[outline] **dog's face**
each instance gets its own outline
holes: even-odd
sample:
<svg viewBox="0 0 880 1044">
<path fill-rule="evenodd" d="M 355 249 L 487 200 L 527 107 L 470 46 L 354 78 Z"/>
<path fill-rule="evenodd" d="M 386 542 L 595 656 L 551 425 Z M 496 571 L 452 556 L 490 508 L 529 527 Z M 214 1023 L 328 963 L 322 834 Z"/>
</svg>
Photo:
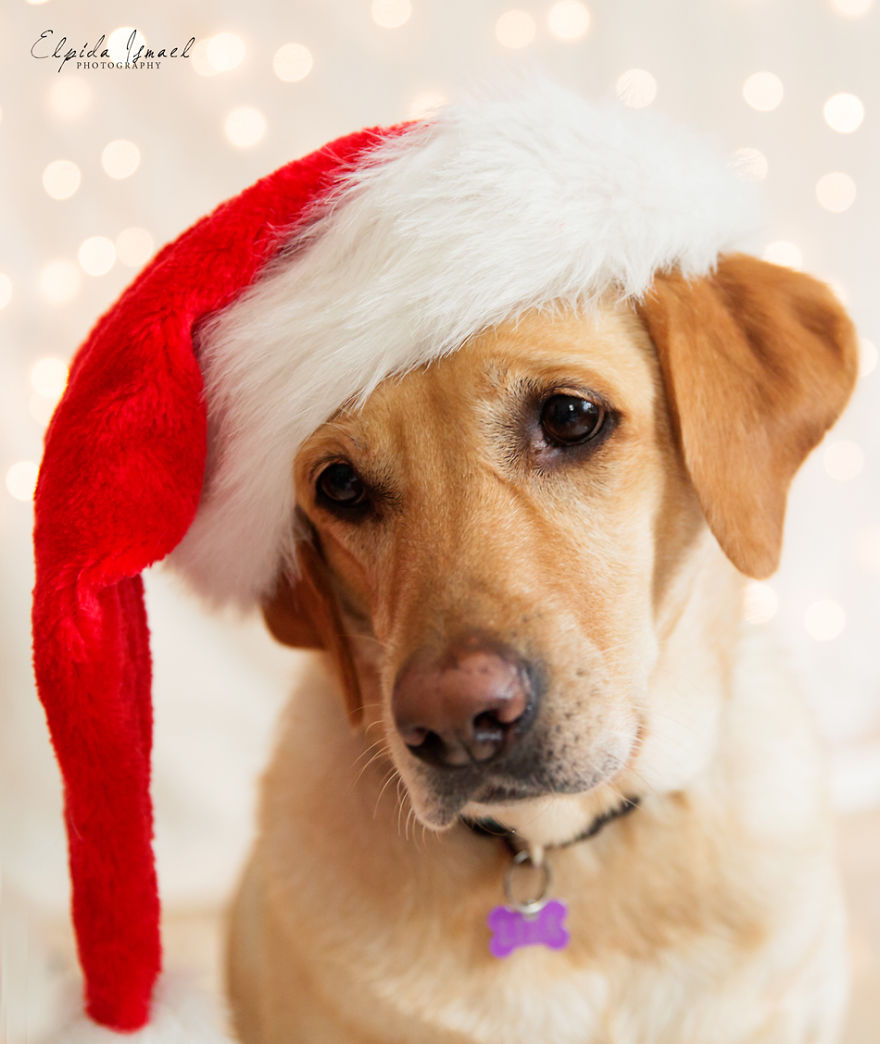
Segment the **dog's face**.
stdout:
<svg viewBox="0 0 880 1044">
<path fill-rule="evenodd" d="M 759 575 L 778 553 L 779 512 L 758 518 L 740 488 L 719 494 L 704 473 L 708 454 L 710 473 L 758 465 L 731 459 L 757 444 L 783 496 L 796 463 L 778 461 L 739 415 L 712 419 L 702 414 L 734 409 L 762 418 L 781 407 L 743 402 L 735 374 L 701 383 L 695 393 L 683 388 L 681 349 L 669 328 L 683 284 L 676 284 L 641 310 L 610 302 L 585 315 L 535 313 L 482 334 L 445 359 L 380 385 L 361 408 L 340 412 L 304 443 L 294 463 L 300 521 L 308 535 L 305 580 L 281 585 L 265 616 L 283 641 L 327 645 L 340 661 L 352 709 L 374 741 L 390 756 L 419 819 L 435 828 L 451 824 L 460 813 L 554 795 L 586 794 L 632 767 L 658 725 L 651 681 L 665 637 L 685 604 L 707 517 L 718 540 L 742 569 Z M 835 415 L 845 397 L 849 375 L 836 378 Z M 712 716 L 708 699 L 687 709 L 692 716 Z M 713 387 L 732 385 L 726 402 L 712 401 Z M 828 423 L 811 406 L 810 427 Z"/>
<path fill-rule="evenodd" d="M 656 657 L 654 575 L 685 542 L 699 511 L 676 459 L 652 345 L 632 312 L 608 308 L 589 318 L 532 317 L 481 336 L 450 357 L 380 387 L 362 409 L 326 423 L 304 446 L 295 464 L 302 509 L 318 535 L 347 632 L 360 635 L 359 657 L 373 668 L 361 673 L 361 695 L 370 718 L 382 720 L 380 727 L 418 815 L 429 823 L 446 824 L 469 802 L 584 791 L 617 773 L 636 749 L 647 680 Z M 459 712 L 446 690 L 455 685 L 475 687 L 465 672 L 486 676 Z M 672 526 L 657 527 L 668 499 L 693 501 L 694 509 L 671 512 Z M 483 714 L 485 736 L 469 736 L 468 721 Z"/>
</svg>

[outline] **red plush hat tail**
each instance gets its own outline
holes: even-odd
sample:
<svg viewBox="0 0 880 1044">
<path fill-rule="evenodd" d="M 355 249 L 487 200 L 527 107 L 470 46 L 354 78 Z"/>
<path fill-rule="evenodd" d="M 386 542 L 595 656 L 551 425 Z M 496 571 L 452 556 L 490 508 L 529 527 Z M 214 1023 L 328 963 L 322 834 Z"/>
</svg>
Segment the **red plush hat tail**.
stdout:
<svg viewBox="0 0 880 1044">
<path fill-rule="evenodd" d="M 127 1031 L 147 1022 L 152 987 L 159 970 L 158 897 L 151 845 L 152 811 L 149 793 L 151 735 L 150 658 L 140 570 L 163 556 L 181 539 L 197 509 L 205 456 L 205 415 L 201 400 L 201 378 L 189 339 L 168 330 L 158 349 L 150 329 L 128 329 L 122 313 L 108 315 L 73 365 L 69 386 L 50 426 L 35 501 L 36 580 L 33 611 L 34 658 L 37 681 L 63 777 L 73 896 L 73 915 L 86 986 L 86 1009 L 97 1022 Z M 137 283 L 127 300 L 138 300 Z"/>
<path fill-rule="evenodd" d="M 88 1012 L 96 1022 L 121 1030 L 134 1030 L 148 1021 L 151 992 L 160 967 L 159 908 L 152 850 L 152 808 L 149 793 L 151 728 L 149 636 L 139 573 L 175 548 L 191 524 L 199 504 L 206 453 L 206 425 L 201 376 L 193 348 L 193 330 L 201 319 L 232 301 L 255 278 L 311 204 L 324 196 L 342 171 L 381 138 L 380 132 L 363 130 L 271 174 L 206 217 L 160 253 L 98 324 L 74 361 L 66 391 L 49 428 L 35 500 L 36 581 L 33 612 L 34 656 L 37 681 L 63 777 L 75 921 Z"/>
<path fill-rule="evenodd" d="M 151 846 L 152 811 L 149 793 L 151 735 L 150 662 L 141 578 L 137 576 L 100 589 L 86 584 L 78 585 L 69 617 L 55 604 L 50 585 L 38 581 L 34 615 L 34 642 L 38 684 L 51 726 L 53 741 L 65 782 L 65 811 L 73 892 L 73 917 L 86 985 L 86 1010 L 95 1021 L 119 1030 L 137 1029 L 148 1020 L 151 992 L 160 967 L 159 904 Z"/>
</svg>

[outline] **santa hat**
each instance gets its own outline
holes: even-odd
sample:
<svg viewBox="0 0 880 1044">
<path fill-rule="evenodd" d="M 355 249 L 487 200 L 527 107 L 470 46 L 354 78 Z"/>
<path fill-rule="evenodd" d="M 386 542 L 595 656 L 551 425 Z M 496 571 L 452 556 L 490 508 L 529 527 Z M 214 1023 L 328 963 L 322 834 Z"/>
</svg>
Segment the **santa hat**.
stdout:
<svg viewBox="0 0 880 1044">
<path fill-rule="evenodd" d="M 158 254 L 94 328 L 72 364 L 68 386 L 49 427 L 35 501 L 36 580 L 33 615 L 35 671 L 64 782 L 74 916 L 88 1015 L 101 1026 L 129 1032 L 149 1024 L 160 965 L 159 906 L 152 851 L 150 654 L 140 572 L 166 555 L 212 603 L 257 604 L 295 559 L 291 462 L 302 440 L 344 403 L 362 401 L 379 381 L 454 351 L 480 330 L 532 308 L 587 305 L 608 290 L 630 299 L 645 293 L 657 271 L 675 267 L 690 275 L 702 275 L 754 224 L 750 188 L 711 147 L 657 118 L 613 105 L 590 106 L 561 88 L 538 82 L 501 97 L 471 98 L 421 122 L 352 134 L 278 170 L 201 220 Z M 150 1041 L 178 1039 L 158 1030 L 156 1007 Z"/>
</svg>

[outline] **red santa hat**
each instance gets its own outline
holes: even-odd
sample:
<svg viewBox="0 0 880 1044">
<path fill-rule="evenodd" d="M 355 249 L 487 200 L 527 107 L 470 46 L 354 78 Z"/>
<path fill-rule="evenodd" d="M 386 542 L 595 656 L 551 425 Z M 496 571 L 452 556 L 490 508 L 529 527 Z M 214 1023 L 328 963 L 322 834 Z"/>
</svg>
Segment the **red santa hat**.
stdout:
<svg viewBox="0 0 880 1044">
<path fill-rule="evenodd" d="M 254 605 L 272 589 L 280 570 L 295 563 L 291 461 L 302 441 L 343 403 L 363 400 L 379 381 L 454 351 L 478 331 L 532 308 L 584 307 L 608 290 L 629 299 L 645 293 L 657 271 L 675 267 L 690 275 L 702 275 L 755 224 L 750 189 L 722 157 L 688 132 L 617 105 L 590 106 L 560 87 L 533 83 L 501 98 L 471 98 L 418 123 L 352 134 L 282 168 L 216 209 L 160 252 L 97 324 L 73 361 L 68 386 L 49 427 L 35 501 L 36 580 L 33 615 L 35 673 L 63 777 L 76 929 L 88 1017 L 101 1026 L 129 1032 L 151 1024 L 149 1040 L 201 1039 L 153 1006 L 160 969 L 159 904 L 152 852 L 150 654 L 140 572 L 166 556 L 210 602 Z M 77 1040 L 108 1039 L 98 1030 Z"/>
</svg>

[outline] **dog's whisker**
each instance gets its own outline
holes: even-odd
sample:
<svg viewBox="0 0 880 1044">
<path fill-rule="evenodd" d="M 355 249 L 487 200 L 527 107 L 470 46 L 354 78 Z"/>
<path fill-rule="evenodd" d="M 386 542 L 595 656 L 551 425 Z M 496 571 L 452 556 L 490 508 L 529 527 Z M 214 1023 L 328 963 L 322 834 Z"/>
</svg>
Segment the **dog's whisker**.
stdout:
<svg viewBox="0 0 880 1044">
<path fill-rule="evenodd" d="M 661 793 L 656 787 L 656 786 L 647 781 L 643 775 L 634 768 L 630 767 L 627 771 L 638 780 L 649 794 L 653 795 L 657 795 Z"/>
<path fill-rule="evenodd" d="M 385 737 L 381 737 L 374 741 L 364 748 L 364 750 L 359 753 L 355 759 L 354 764 L 356 764 L 374 750 L 385 743 Z"/>
<path fill-rule="evenodd" d="M 352 764 L 352 768 L 359 768 L 358 779 L 365 769 L 384 753 L 389 753 L 388 749 L 382 740 L 377 742 L 358 756 Z"/>
<path fill-rule="evenodd" d="M 365 735 L 369 733 L 372 729 L 380 728 L 383 724 L 380 718 L 369 722 L 363 727 L 363 731 Z"/>
<path fill-rule="evenodd" d="M 373 819 L 375 820 L 377 816 L 380 803 L 387 788 L 398 774 L 396 767 L 392 766 L 388 773 L 386 778 L 378 793 L 373 811 Z"/>
<path fill-rule="evenodd" d="M 372 753 L 383 747 L 387 747 L 386 737 L 381 736 L 363 749 L 353 761 L 353 767 L 356 766 L 365 759 L 369 758 Z"/>
<path fill-rule="evenodd" d="M 390 758 L 390 750 L 386 747 L 378 751 L 372 756 L 368 762 L 362 766 L 351 786 L 351 789 L 354 789 L 372 765 L 384 757 Z"/>
<path fill-rule="evenodd" d="M 396 797 L 398 806 L 397 821 L 397 827 L 398 835 L 401 836 L 401 818 L 404 807 L 404 802 L 402 794 L 403 780 L 398 776 L 396 787 Z M 404 833 L 404 838 L 406 841 L 406 837 Z"/>
</svg>

